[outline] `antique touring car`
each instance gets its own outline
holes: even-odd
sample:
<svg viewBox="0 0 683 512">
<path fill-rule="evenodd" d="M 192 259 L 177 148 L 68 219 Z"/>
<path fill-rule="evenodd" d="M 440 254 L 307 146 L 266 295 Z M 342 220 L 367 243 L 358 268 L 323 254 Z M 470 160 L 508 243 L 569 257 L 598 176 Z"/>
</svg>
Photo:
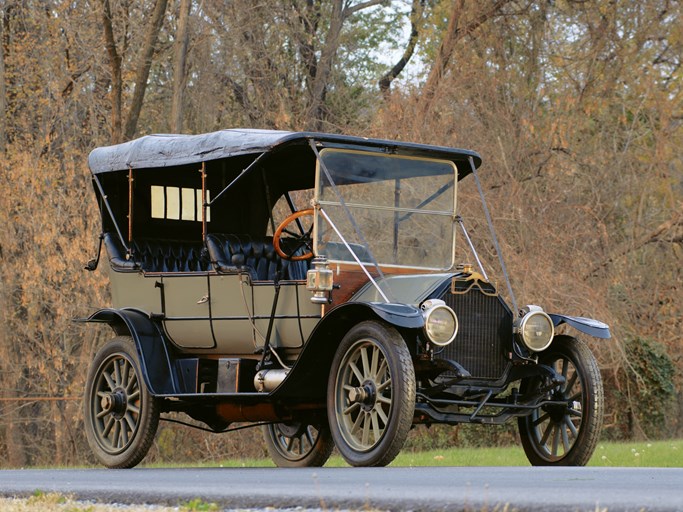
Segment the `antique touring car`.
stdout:
<svg viewBox="0 0 683 512">
<path fill-rule="evenodd" d="M 510 307 L 488 278 L 456 208 L 457 182 L 472 173 L 477 186 L 480 156 L 473 151 L 330 134 L 237 129 L 199 135 L 155 135 L 92 151 L 89 164 L 102 218 L 101 249 L 104 244 L 113 307 L 98 310 L 82 321 L 107 323 L 116 334 L 95 355 L 87 377 L 84 405 L 86 439 L 99 461 L 110 468 L 138 465 L 151 446 L 161 413 L 182 412 L 216 432 L 227 432 L 235 422 L 261 426 L 270 455 L 278 466 L 318 466 L 324 464 L 334 447 L 353 466 L 382 466 L 395 459 L 413 425 L 474 423 L 498 425 L 516 418 L 524 451 L 533 465 L 584 465 L 595 449 L 603 418 L 603 391 L 599 369 L 590 350 L 579 339 L 553 331 L 562 322 L 593 337 L 609 338 L 609 326 L 591 319 L 546 313 L 540 306 L 517 307 L 508 281 Z M 459 252 L 470 254 L 477 265 L 456 262 Z M 462 237 L 464 250 L 456 252 L 456 234 Z M 101 255 L 85 267 L 95 271 Z"/>
</svg>

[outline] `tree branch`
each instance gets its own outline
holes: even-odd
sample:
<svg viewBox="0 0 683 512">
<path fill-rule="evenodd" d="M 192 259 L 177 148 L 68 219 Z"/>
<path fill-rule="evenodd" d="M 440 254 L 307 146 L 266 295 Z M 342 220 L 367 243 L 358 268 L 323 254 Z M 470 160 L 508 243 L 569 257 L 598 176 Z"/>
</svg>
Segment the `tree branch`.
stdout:
<svg viewBox="0 0 683 512">
<path fill-rule="evenodd" d="M 402 56 L 397 63 L 393 66 L 391 70 L 381 77 L 378 83 L 381 92 L 385 100 L 389 98 L 391 84 L 396 77 L 401 73 L 412 57 L 419 37 L 418 22 L 422 16 L 424 4 L 424 0 L 413 0 L 410 14 L 411 30 L 410 38 Z"/>
<path fill-rule="evenodd" d="M 465 0 L 453 0 L 453 4 L 446 33 L 440 47 L 424 88 L 423 103 L 422 111 L 424 115 L 429 111 L 438 86 L 446 72 L 455 49 L 456 43 L 476 30 L 487 21 L 497 16 L 504 5 L 512 0 L 496 0 L 472 20 L 460 26 L 466 5 Z"/>
<path fill-rule="evenodd" d="M 343 9 L 342 15 L 344 19 L 361 10 L 377 5 L 385 3 L 386 0 L 367 0 L 369 1 L 362 2 L 353 6 L 348 6 Z"/>
<path fill-rule="evenodd" d="M 149 23 L 147 24 L 149 29 L 146 35 L 141 58 L 136 74 L 135 85 L 135 89 L 125 128 L 124 136 L 127 140 L 132 138 L 135 134 L 139 117 L 143 102 L 155 48 L 159 32 L 163 22 L 163 18 L 165 13 L 168 0 L 157 0 Z"/>
<path fill-rule="evenodd" d="M 683 234 L 673 234 L 668 238 L 663 236 L 675 228 L 683 228 L 683 205 L 678 212 L 675 212 L 671 219 L 661 224 L 651 233 L 642 237 L 634 244 L 626 248 L 623 248 L 617 251 L 601 263 L 592 269 L 588 276 L 592 276 L 600 270 L 604 268 L 615 260 L 639 249 L 651 243 L 660 242 L 679 243 L 683 242 Z"/>
</svg>

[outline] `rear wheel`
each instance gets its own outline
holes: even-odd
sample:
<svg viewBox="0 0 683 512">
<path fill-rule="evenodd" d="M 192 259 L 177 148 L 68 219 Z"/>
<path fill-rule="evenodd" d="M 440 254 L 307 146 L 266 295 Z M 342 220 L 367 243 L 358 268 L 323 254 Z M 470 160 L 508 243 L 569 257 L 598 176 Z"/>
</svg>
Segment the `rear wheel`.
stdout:
<svg viewBox="0 0 683 512">
<path fill-rule="evenodd" d="M 384 466 L 391 462 L 402 448 L 412 423 L 414 413 L 416 388 L 414 369 L 410 353 L 401 335 L 391 326 L 375 321 L 367 321 L 357 325 L 346 334 L 339 346 L 333 362 L 328 384 L 328 416 L 334 441 L 343 458 L 352 466 Z"/>
<path fill-rule="evenodd" d="M 268 451 L 274 463 L 279 467 L 318 467 L 323 466 L 331 454 L 334 446 L 327 424 L 317 425 L 311 425 L 303 423 L 278 423 L 263 426 L 263 432 Z"/>
<path fill-rule="evenodd" d="M 89 369 L 84 400 L 84 416 L 86 437 L 92 451 L 102 464 L 111 468 L 129 468 L 138 464 L 147 453 L 152 443 L 158 426 L 159 414 L 159 406 L 157 401 L 149 392 L 142 378 L 136 347 L 130 337 L 122 336 L 113 339 L 101 348 L 96 355 Z"/>
<path fill-rule="evenodd" d="M 562 404 L 543 406 L 535 410 L 531 415 L 519 418 L 518 423 L 521 441 L 527 457 L 532 465 L 578 466 L 587 464 L 595 449 L 603 422 L 604 393 L 598 364 L 589 348 L 583 343 L 575 338 L 567 336 L 557 336 L 549 348 L 539 355 L 539 362 L 552 367 L 565 378 L 565 382 L 549 392 L 544 398 Z M 534 378 L 523 382 L 522 388 L 531 391 L 542 384 L 539 378 Z"/>
</svg>

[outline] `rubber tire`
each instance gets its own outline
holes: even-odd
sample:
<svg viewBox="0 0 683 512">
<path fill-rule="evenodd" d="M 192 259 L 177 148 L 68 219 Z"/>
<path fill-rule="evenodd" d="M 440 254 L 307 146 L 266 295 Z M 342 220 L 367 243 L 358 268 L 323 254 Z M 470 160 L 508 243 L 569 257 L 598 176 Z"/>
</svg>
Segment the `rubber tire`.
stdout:
<svg viewBox="0 0 683 512">
<path fill-rule="evenodd" d="M 549 348 L 545 351 L 539 354 L 539 362 L 549 365 L 561 358 L 565 358 L 571 361 L 581 381 L 582 401 L 582 418 L 574 444 L 559 459 L 551 460 L 547 455 L 539 450 L 539 443 L 535 440 L 532 425 L 534 415 L 518 418 L 518 425 L 521 442 L 529 462 L 535 466 L 583 466 L 587 464 L 594 452 L 602 429 L 604 410 L 604 391 L 599 367 L 595 358 L 591 351 L 584 343 L 577 339 L 569 336 L 556 336 Z M 528 381 L 522 384 L 522 388 L 533 383 Z"/>
<path fill-rule="evenodd" d="M 278 442 L 276 437 L 275 429 L 288 426 L 292 429 L 291 425 L 281 424 L 264 425 L 262 428 L 264 438 L 270 456 L 274 463 L 279 467 L 295 468 L 298 467 L 322 467 L 328 460 L 334 448 L 334 443 L 331 436 L 328 424 L 324 423 L 325 424 L 313 426 L 318 430 L 318 435 L 309 451 L 301 456 L 294 454 L 288 455 L 286 451 Z M 311 425 L 298 425 L 299 432 L 303 435 L 302 429 L 306 429 Z"/>
<path fill-rule="evenodd" d="M 416 386 L 414 367 L 410 353 L 403 338 L 394 327 L 379 321 L 365 321 L 353 327 L 343 338 L 336 352 L 332 365 L 328 382 L 327 400 L 328 418 L 333 439 L 338 450 L 346 462 L 353 466 L 385 466 L 393 460 L 402 448 L 412 424 L 415 406 Z M 338 382 L 341 367 L 349 351 L 353 351 L 360 340 L 368 340 L 380 348 L 386 360 L 391 380 L 390 390 L 392 403 L 385 429 L 378 442 L 370 450 L 359 450 L 350 445 L 343 436 L 337 412 Z"/>
<path fill-rule="evenodd" d="M 152 444 L 158 427 L 159 417 L 159 401 L 149 393 L 141 372 L 137 350 L 131 336 L 119 336 L 105 344 L 97 353 L 90 366 L 86 382 L 84 401 L 84 422 L 86 437 L 89 445 L 96 458 L 105 466 L 109 468 L 130 468 L 135 466 L 144 458 Z M 139 391 L 139 413 L 135 428 L 130 439 L 123 450 L 113 453 L 102 445 L 95 424 L 98 411 L 96 383 L 109 362 L 116 358 L 124 358 L 130 365 L 135 374 Z"/>
</svg>

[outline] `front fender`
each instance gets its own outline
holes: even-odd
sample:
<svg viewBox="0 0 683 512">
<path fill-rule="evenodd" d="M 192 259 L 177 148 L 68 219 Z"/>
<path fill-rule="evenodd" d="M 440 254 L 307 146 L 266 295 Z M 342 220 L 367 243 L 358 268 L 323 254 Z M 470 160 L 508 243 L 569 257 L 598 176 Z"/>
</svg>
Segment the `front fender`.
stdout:
<svg viewBox="0 0 683 512">
<path fill-rule="evenodd" d="M 424 326 L 424 318 L 420 310 L 416 307 L 404 304 L 384 303 L 372 302 L 366 304 L 376 315 L 388 323 L 397 327 L 406 328 L 420 328 Z"/>
<path fill-rule="evenodd" d="M 348 302 L 338 306 L 326 313 L 313 331 L 300 355 L 285 381 L 273 392 L 273 397 L 284 400 L 325 400 L 330 369 L 338 346 L 345 335 L 354 325 L 367 320 L 381 320 L 401 329 L 418 329 L 425 324 L 419 309 L 409 305 L 359 302 Z"/>
<path fill-rule="evenodd" d="M 97 311 L 82 322 L 107 323 L 118 335 L 131 336 L 137 348 L 142 373 L 145 384 L 152 395 L 165 395 L 178 393 L 178 386 L 175 379 L 170 358 L 165 341 L 156 323 L 145 313 L 132 309 L 117 309 L 108 308 Z"/>
<path fill-rule="evenodd" d="M 550 317 L 555 327 L 565 323 L 584 333 L 594 337 L 606 339 L 611 337 L 609 326 L 602 322 L 591 318 L 579 317 L 557 314 L 549 314 Z"/>
</svg>

